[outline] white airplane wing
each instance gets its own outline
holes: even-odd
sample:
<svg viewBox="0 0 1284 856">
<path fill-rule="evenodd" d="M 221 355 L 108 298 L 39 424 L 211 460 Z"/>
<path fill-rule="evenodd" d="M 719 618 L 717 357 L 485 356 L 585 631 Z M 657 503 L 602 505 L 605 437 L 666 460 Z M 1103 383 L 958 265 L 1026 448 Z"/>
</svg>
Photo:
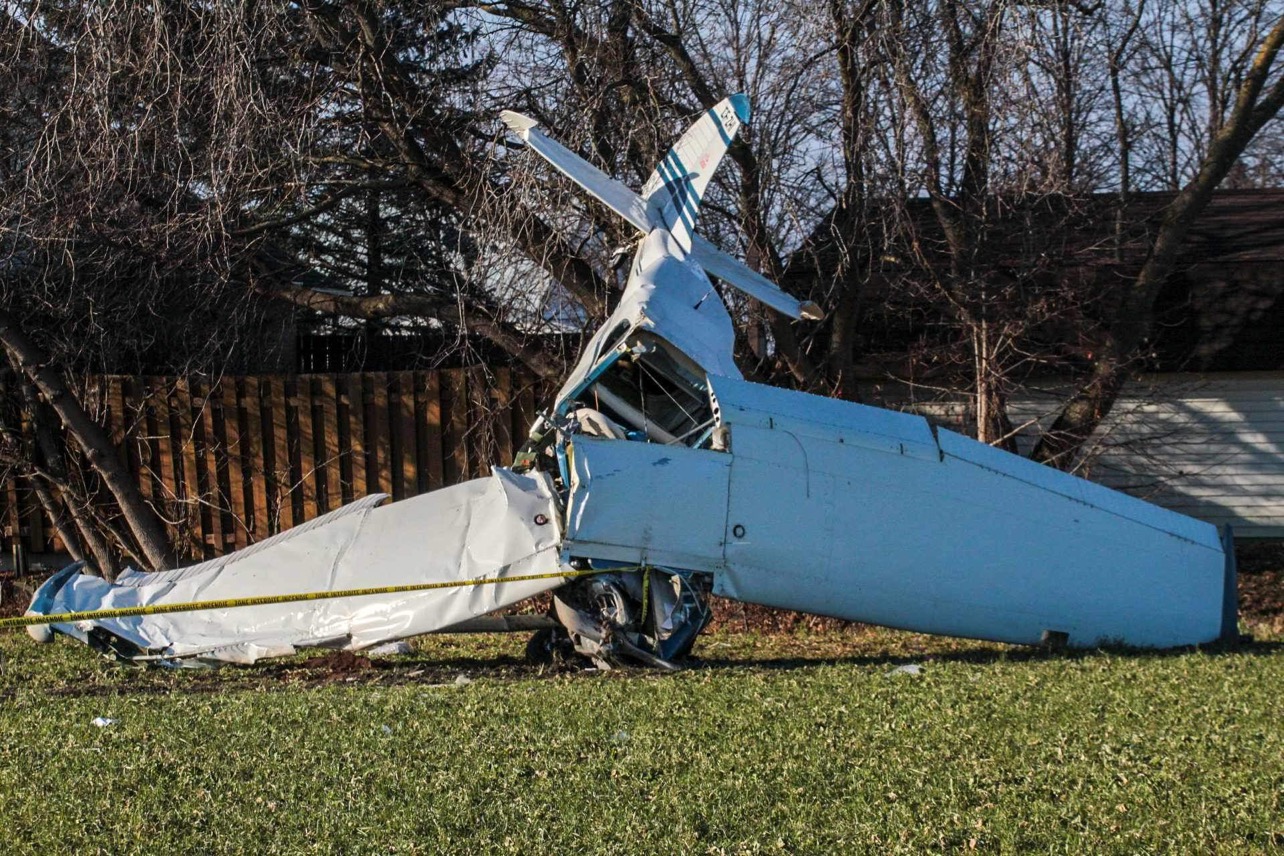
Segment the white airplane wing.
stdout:
<svg viewBox="0 0 1284 856">
<path fill-rule="evenodd" d="M 266 602 L 253 605 L 52 624 L 52 630 L 113 651 L 126 659 L 248 663 L 310 647 L 356 650 L 450 627 L 563 584 L 563 578 L 529 579 L 558 572 L 561 535 L 557 502 L 551 480 L 545 474 L 519 475 L 498 467 L 492 475 L 379 507 L 386 496 L 374 495 L 228 556 L 178 570 L 155 573 L 125 572 L 113 584 L 72 567 L 50 578 L 35 594 L 28 616 L 215 601 L 263 598 Z M 442 588 L 288 603 L 273 602 L 270 596 L 439 583 Z M 32 634 L 45 642 L 51 635 L 43 625 Z M 467 584 L 482 578 L 497 580 L 484 585 Z"/>
<path fill-rule="evenodd" d="M 645 202 L 633 191 L 622 183 L 610 177 L 582 158 L 541 132 L 536 121 L 514 111 L 502 111 L 500 117 L 511 130 L 523 139 L 526 144 L 556 168 L 645 234 L 653 228 Z"/>
</svg>

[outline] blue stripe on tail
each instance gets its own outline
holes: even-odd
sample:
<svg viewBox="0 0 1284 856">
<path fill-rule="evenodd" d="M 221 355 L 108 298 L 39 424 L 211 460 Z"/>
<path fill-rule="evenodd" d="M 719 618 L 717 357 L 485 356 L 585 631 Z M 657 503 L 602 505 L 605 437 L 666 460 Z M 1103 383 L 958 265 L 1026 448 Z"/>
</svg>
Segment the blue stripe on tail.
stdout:
<svg viewBox="0 0 1284 856">
<path fill-rule="evenodd" d="M 686 179 L 687 173 L 685 166 L 675 152 L 670 152 L 657 169 L 665 182 L 664 186 L 670 194 L 676 214 L 690 233 L 694 234 L 699 201 L 694 198 L 689 184 Z"/>
</svg>

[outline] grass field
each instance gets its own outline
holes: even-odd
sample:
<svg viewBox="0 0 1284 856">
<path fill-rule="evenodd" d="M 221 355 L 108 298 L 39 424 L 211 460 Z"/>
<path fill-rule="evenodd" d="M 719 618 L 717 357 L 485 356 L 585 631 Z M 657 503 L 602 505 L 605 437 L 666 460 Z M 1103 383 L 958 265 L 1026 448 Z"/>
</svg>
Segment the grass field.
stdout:
<svg viewBox="0 0 1284 856">
<path fill-rule="evenodd" d="M 1240 853 L 1284 851 L 1284 646 L 1270 642 L 1226 652 L 1054 654 L 878 631 L 765 636 L 721 632 L 701 640 L 699 665 L 679 674 L 544 672 L 520 662 L 521 637 L 436 637 L 411 655 L 377 663 L 325 660 L 197 673 L 119 668 L 70 642 L 38 647 L 20 633 L 0 634 L 0 853 L 430 853 L 441 852 L 618 853 L 863 852 Z M 906 663 L 922 664 L 919 675 L 892 672 Z M 99 716 L 117 720 L 105 728 L 90 723 Z"/>
</svg>

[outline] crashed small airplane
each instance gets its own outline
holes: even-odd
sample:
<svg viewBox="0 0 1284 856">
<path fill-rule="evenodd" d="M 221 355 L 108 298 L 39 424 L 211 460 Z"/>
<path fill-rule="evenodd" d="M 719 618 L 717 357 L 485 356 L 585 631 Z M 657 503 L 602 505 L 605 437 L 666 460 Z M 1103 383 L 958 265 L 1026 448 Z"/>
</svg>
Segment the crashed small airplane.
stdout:
<svg viewBox="0 0 1284 856">
<path fill-rule="evenodd" d="M 745 382 L 733 361 L 733 322 L 709 276 L 794 319 L 821 315 L 694 234 L 703 194 L 750 108 L 746 96 L 736 94 L 702 115 L 666 156 L 638 195 L 548 137 L 526 116 L 506 111 L 501 118 L 524 143 L 640 231 L 641 239 L 619 305 L 598 331 L 512 464 L 486 477 L 388 505 L 377 494 L 220 559 L 162 573 L 126 572 L 112 585 L 74 565 L 51 577 L 33 597 L 28 616 L 114 610 L 127 617 L 65 619 L 30 627 L 38 639 L 60 631 L 127 660 L 195 663 L 248 662 L 310 646 L 359 651 L 384 642 L 452 628 L 551 589 L 557 626 L 537 637 L 537 647 L 572 649 L 602 664 L 629 660 L 667 667 L 685 655 L 710 617 L 708 595 L 922 632 L 1026 644 L 1177 646 L 1210 642 L 1236 634 L 1235 571 L 1229 532 L 941 429 L 918 416 Z"/>
</svg>

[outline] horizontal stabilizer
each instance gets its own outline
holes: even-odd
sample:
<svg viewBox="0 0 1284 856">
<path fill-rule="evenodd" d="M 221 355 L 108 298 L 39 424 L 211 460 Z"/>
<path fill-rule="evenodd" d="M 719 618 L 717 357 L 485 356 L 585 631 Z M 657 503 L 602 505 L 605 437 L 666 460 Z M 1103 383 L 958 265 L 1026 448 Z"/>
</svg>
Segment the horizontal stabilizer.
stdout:
<svg viewBox="0 0 1284 856">
<path fill-rule="evenodd" d="M 673 225 L 662 221 L 663 216 L 679 217 L 676 201 L 666 205 L 651 204 L 622 183 L 612 178 L 540 131 L 534 119 L 512 111 L 503 111 L 500 115 L 505 124 L 528 145 L 555 167 L 644 233 L 656 228 L 682 227 L 680 216 Z M 792 318 L 818 320 L 824 315 L 816 303 L 799 301 L 780 290 L 774 283 L 695 234 L 692 238 L 691 257 L 709 274 L 740 290 L 754 299 Z M 727 141 L 715 131 L 720 127 L 729 139 L 726 128 L 738 129 L 740 116 L 734 111 L 719 121 L 716 111 L 711 111 L 696 124 L 703 132 L 683 138 L 688 146 L 709 145 L 702 135 L 705 130 L 717 137 L 718 145 L 709 147 L 705 155 L 721 157 Z M 669 184 L 688 189 L 691 195 L 674 197 L 686 200 L 684 216 L 693 217 L 707 180 L 692 173 L 685 173 Z M 650 194 L 666 185 L 657 173 L 648 184 Z M 747 117 L 747 106 L 742 106 L 740 113 Z M 680 141 L 673 151 L 681 150 L 684 144 Z M 735 104 L 731 98 L 720 107 Z"/>
<path fill-rule="evenodd" d="M 652 228 L 646 205 L 639 195 L 620 182 L 612 178 L 538 129 L 538 123 L 529 117 L 510 111 L 502 111 L 500 117 L 511 130 L 523 139 L 526 144 L 561 172 L 570 178 L 642 232 L 647 234 Z"/>
<path fill-rule="evenodd" d="M 800 301 L 781 290 L 777 285 L 701 237 L 696 236 L 693 242 L 691 257 L 709 274 L 736 288 L 752 298 L 794 319 L 821 320 L 825 315 L 818 305 L 811 301 Z"/>
</svg>

